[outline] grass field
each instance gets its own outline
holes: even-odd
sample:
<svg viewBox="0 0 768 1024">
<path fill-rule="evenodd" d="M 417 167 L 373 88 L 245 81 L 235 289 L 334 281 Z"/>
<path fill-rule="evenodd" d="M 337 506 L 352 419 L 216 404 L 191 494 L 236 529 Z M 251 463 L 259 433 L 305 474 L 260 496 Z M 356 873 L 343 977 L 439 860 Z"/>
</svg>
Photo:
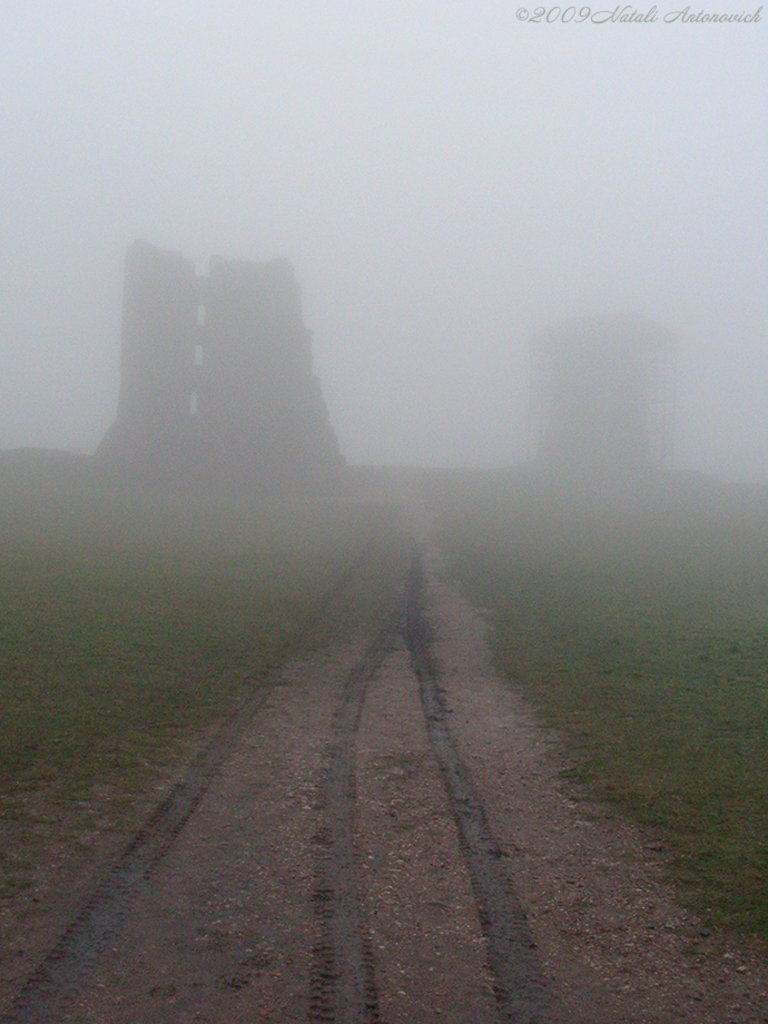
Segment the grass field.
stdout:
<svg viewBox="0 0 768 1024">
<path fill-rule="evenodd" d="M 282 660 L 308 646 L 338 638 L 376 622 L 389 608 L 404 568 L 404 544 L 387 509 L 348 502 L 267 503 L 256 509 L 193 506 L 102 493 L 79 484 L 57 485 L 47 487 L 4 489 L 0 515 L 0 840 L 0 895 L 28 886 L 36 858 L 45 843 L 69 831 L 73 844 L 95 827 L 130 827 L 135 798 L 195 747 L 205 730 L 259 688 Z M 93 822 L 105 809 L 94 794 L 110 794 L 108 821 Z"/>
<path fill-rule="evenodd" d="M 263 685 L 278 663 L 301 649 L 339 639 L 375 622 L 389 609 L 408 558 L 394 512 L 379 502 L 276 502 L 253 509 L 128 498 L 90 489 L 71 474 L 42 486 L 0 486 L 0 897 L 29 887 L 40 851 L 63 836 L 75 858 L 83 836 L 96 829 L 132 827 L 138 798 L 192 751 L 210 726 Z M 418 473 L 382 477 L 387 487 L 424 491 L 438 513 L 447 561 L 473 603 L 493 611 L 492 646 L 500 669 L 566 737 L 575 755 L 574 780 L 663 836 L 684 895 L 713 924 L 768 936 L 768 499 L 765 493 L 672 474 L 632 497 L 559 490 L 523 473 Z"/>
<path fill-rule="evenodd" d="M 500 669 L 568 739 L 579 763 L 574 777 L 642 824 L 662 834 L 674 857 L 673 871 L 685 897 L 713 924 L 768 936 L 768 501 L 765 492 L 722 485 L 678 474 L 649 485 L 632 498 L 559 491 L 520 474 L 447 475 L 432 486 L 433 500 L 442 509 L 443 541 L 452 568 L 470 599 L 493 613 L 492 645 Z"/>
</svg>

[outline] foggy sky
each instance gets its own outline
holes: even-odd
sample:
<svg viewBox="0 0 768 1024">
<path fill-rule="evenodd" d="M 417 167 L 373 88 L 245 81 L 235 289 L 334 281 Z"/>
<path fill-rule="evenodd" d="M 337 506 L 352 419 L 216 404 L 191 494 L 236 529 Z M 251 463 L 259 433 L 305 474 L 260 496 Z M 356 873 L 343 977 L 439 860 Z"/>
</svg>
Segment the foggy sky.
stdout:
<svg viewBox="0 0 768 1024">
<path fill-rule="evenodd" d="M 92 451 L 114 417 L 117 403 L 123 256 L 127 244 L 138 237 L 184 253 L 205 273 L 210 254 L 253 259 L 290 258 L 303 288 L 304 320 L 314 333 L 315 365 L 343 452 L 350 463 L 506 465 L 524 457 L 529 338 L 538 330 L 569 316 L 635 311 L 679 336 L 676 464 L 739 479 L 768 480 L 768 313 L 766 185 L 767 14 L 752 24 L 664 23 L 664 15 L 685 8 L 681 0 L 658 4 L 656 23 L 531 24 L 516 17 L 520 2 L 322 0 L 20 2 L 5 0 L 0 10 L 0 231 L 0 449 L 31 445 Z M 691 11 L 753 13 L 760 4 L 707 2 Z"/>
</svg>

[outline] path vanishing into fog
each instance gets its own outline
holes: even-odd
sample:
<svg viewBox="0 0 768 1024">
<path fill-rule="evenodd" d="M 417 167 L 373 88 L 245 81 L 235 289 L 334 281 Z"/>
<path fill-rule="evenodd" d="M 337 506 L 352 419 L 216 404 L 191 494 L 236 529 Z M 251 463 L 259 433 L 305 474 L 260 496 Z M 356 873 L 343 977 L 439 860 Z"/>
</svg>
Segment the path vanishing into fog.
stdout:
<svg viewBox="0 0 768 1024">
<path fill-rule="evenodd" d="M 559 774 L 566 765 L 560 747 L 490 667 L 482 620 L 443 577 L 426 510 L 417 504 L 408 512 L 415 553 L 401 596 L 378 632 L 293 661 L 261 700 L 228 724 L 198 756 L 102 882 L 2 1020 L 30 1024 L 54 1021 L 118 1024 L 204 1022 L 335 1022 L 339 1024 L 542 1022 L 556 1024 L 753 1021 L 760 996 L 743 976 L 716 977 L 716 967 L 682 954 L 695 920 L 674 905 L 633 828 L 571 798 Z"/>
</svg>

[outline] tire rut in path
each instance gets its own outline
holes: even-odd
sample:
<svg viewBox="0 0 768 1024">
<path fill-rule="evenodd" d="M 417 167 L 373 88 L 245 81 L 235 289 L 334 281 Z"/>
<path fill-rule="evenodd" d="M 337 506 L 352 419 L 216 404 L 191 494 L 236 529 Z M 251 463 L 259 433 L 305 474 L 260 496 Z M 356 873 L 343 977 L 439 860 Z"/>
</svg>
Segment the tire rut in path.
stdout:
<svg viewBox="0 0 768 1024">
<path fill-rule="evenodd" d="M 367 685 L 390 651 L 395 637 L 401 630 L 402 611 L 396 610 L 387 621 L 377 637 L 346 678 L 332 724 L 332 736 L 326 752 L 326 761 L 321 780 L 318 807 L 322 817 L 321 826 L 313 841 L 317 844 L 316 869 L 316 887 L 313 898 L 315 916 L 319 924 L 320 938 L 314 949 L 311 971 L 309 1021 L 316 1024 L 380 1024 L 369 929 L 365 919 L 355 860 L 355 742 Z"/>
<path fill-rule="evenodd" d="M 408 579 L 405 636 L 415 674 L 419 682 L 420 696 L 429 735 L 455 816 L 459 837 L 478 907 L 480 921 L 487 943 L 489 966 L 494 979 L 494 990 L 499 1018 L 505 1024 L 541 1024 L 552 1019 L 542 974 L 535 951 L 535 943 L 524 912 L 502 864 L 505 854 L 491 832 L 483 805 L 477 794 L 448 727 L 446 710 L 439 685 L 439 670 L 432 657 L 430 631 L 425 612 L 426 579 L 421 555 L 414 551 Z"/>
<path fill-rule="evenodd" d="M 96 888 L 71 924 L 32 975 L 0 1024 L 47 1024 L 60 1018 L 66 1005 L 87 978 L 106 946 L 120 933 L 138 895 L 148 880 L 154 867 L 168 851 L 205 795 L 214 777 L 230 754 L 244 717 L 242 711 L 230 719 L 197 755 L 182 778 L 176 783 L 120 856 L 107 876 Z M 263 702 L 262 694 L 247 706 L 251 712 Z"/>
</svg>

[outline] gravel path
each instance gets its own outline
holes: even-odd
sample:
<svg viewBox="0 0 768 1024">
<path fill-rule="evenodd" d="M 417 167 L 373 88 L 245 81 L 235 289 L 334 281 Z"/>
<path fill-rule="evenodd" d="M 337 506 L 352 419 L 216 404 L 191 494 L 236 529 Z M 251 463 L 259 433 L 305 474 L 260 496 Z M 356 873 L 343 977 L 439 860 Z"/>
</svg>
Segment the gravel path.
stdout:
<svg viewBox="0 0 768 1024">
<path fill-rule="evenodd" d="M 233 730 L 221 768 L 120 905 L 120 920 L 104 933 L 96 954 L 66 979 L 66 949 L 42 980 L 29 988 L 5 1020 L 116 1024 L 210 1022 L 331 1022 L 355 1024 L 445 1022 L 553 1024 L 720 1024 L 768 1021 L 766 971 L 757 951 L 702 939 L 694 956 L 689 947 L 701 929 L 695 918 L 678 907 L 661 877 L 661 864 L 637 831 L 598 808 L 573 799 L 560 773 L 568 764 L 555 736 L 539 727 L 527 706 L 491 671 L 482 619 L 443 578 L 425 511 L 416 505 L 409 521 L 419 549 L 402 601 L 378 633 L 290 664 L 264 702 Z"/>
</svg>

